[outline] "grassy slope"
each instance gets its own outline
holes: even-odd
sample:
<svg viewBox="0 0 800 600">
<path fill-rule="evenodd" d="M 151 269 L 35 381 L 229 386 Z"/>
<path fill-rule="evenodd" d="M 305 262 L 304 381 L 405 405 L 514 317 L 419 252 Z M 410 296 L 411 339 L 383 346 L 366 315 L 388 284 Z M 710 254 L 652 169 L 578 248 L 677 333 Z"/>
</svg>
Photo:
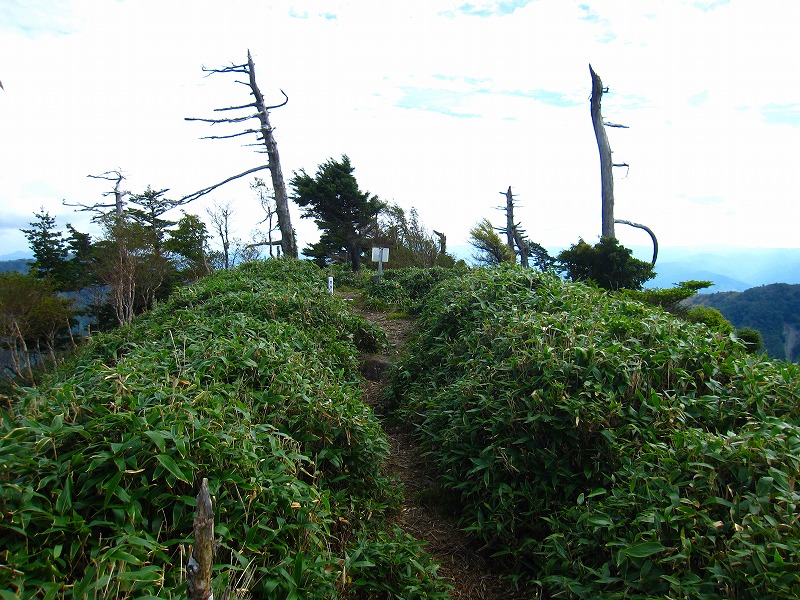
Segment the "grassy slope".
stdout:
<svg viewBox="0 0 800 600">
<path fill-rule="evenodd" d="M 794 486 L 800 464 L 800 374 L 796 366 L 748 357 L 737 341 L 623 298 L 517 268 L 475 272 L 445 284 L 429 299 L 420 321 L 421 334 L 395 375 L 393 401 L 407 418 L 414 421 L 441 470 L 443 484 L 462 511 L 463 523 L 500 555 L 515 562 L 521 579 L 537 579 L 548 594 L 578 597 L 798 597 L 800 593 L 800 525 L 796 517 L 800 498 Z"/>
<path fill-rule="evenodd" d="M 207 476 L 214 496 L 220 549 L 217 554 L 217 590 L 229 583 L 264 597 L 359 598 L 381 591 L 411 598 L 443 595 L 416 543 L 400 532 L 380 527 L 381 516 L 397 501 L 399 492 L 379 470 L 387 451 L 386 438 L 370 409 L 361 402 L 356 348 L 373 352 L 384 340 L 381 332 L 349 313 L 343 303 L 327 294 L 321 273 L 309 263 L 272 261 L 214 275 L 177 293 L 170 300 L 119 331 L 97 337 L 77 358 L 36 389 L 21 390 L 14 416 L 4 413 L 0 430 L 0 597 L 186 597 L 180 570 L 192 533 L 195 481 Z"/>
</svg>

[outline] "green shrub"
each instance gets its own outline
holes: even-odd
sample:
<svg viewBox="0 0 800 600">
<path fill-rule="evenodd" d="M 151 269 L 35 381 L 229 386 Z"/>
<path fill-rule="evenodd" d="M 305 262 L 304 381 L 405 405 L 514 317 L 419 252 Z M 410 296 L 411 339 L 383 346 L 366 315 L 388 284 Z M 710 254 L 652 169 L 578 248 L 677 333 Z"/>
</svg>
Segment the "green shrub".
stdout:
<svg viewBox="0 0 800 600">
<path fill-rule="evenodd" d="M 793 487 L 800 462 L 800 367 L 764 361 L 747 354 L 739 340 L 679 319 L 626 298 L 515 267 L 477 271 L 441 284 L 429 298 L 420 318 L 419 334 L 393 376 L 389 398 L 404 419 L 413 423 L 440 471 L 442 484 L 462 505 L 461 522 L 497 554 L 516 566 L 518 578 L 537 580 L 547 596 L 623 598 L 674 597 L 797 597 L 800 592 L 800 493 Z"/>
<path fill-rule="evenodd" d="M 368 570 L 363 575 L 365 583 L 339 585 L 345 560 L 358 546 L 371 546 L 370 562 L 391 561 L 374 542 L 376 517 L 397 504 L 399 491 L 380 472 L 387 453 L 387 440 L 371 410 L 362 401 L 356 347 L 376 348 L 386 341 L 383 333 L 349 312 L 342 301 L 326 292 L 323 273 L 306 262 L 282 260 L 248 264 L 201 280 L 116 332 L 97 336 L 72 362 L 37 388 L 20 390 L 13 414 L 3 411 L 0 428 L 0 595 L 4 597 L 186 597 L 179 568 L 191 539 L 197 481 L 207 477 L 214 497 L 219 546 L 214 575 L 218 591 L 228 583 L 248 590 L 256 597 L 333 598 L 370 585 Z M 419 571 L 396 571 L 391 589 L 440 584 L 421 580 Z M 395 544 L 407 554 L 418 551 L 418 545 L 399 538 Z"/>
<path fill-rule="evenodd" d="M 736 335 L 745 345 L 746 351 L 751 354 L 754 354 L 764 349 L 764 344 L 762 335 L 759 330 L 749 327 L 742 327 L 735 330 Z"/>
<path fill-rule="evenodd" d="M 700 306 L 694 306 L 686 312 L 685 319 L 692 323 L 701 323 L 716 331 L 726 334 L 733 332 L 734 328 L 732 324 L 716 309 L 712 307 Z"/>
<path fill-rule="evenodd" d="M 381 309 L 391 307 L 395 307 L 402 308 L 407 306 L 409 302 L 408 295 L 402 286 L 396 281 L 385 279 L 378 281 L 372 281 L 365 286 L 364 291 L 364 305 L 368 308 L 377 308 Z"/>
<path fill-rule="evenodd" d="M 576 281 L 589 281 L 604 289 L 610 290 L 629 289 L 639 290 L 645 281 L 652 279 L 655 275 L 651 264 L 632 257 L 632 251 L 620 244 L 617 239 L 604 237 L 596 244 L 592 246 L 581 240 L 559 254 L 556 259 L 571 280 Z"/>
</svg>

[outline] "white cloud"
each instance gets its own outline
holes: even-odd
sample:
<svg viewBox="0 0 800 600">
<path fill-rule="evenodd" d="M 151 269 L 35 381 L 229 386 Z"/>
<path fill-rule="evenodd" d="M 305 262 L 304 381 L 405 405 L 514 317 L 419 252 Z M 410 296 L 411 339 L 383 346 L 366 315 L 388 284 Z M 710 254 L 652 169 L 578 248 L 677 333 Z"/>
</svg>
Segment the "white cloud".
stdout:
<svg viewBox="0 0 800 600">
<path fill-rule="evenodd" d="M 608 132 L 616 158 L 632 167 L 616 175 L 617 216 L 652 226 L 662 244 L 721 243 L 798 246 L 794 226 L 800 216 L 795 159 L 800 141 L 800 87 L 785 64 L 799 50 L 794 25 L 800 16 L 800 4 L 787 0 L 767 4 L 654 0 L 649 2 L 536 0 L 531 2 L 440 0 L 385 3 L 343 0 L 265 3 L 247 0 L 226 3 L 143 0 L 96 3 L 88 0 L 63 0 L 44 13 L 45 3 L 4 3 L 0 11 L 0 66 L 0 129 L 3 133 L 0 205 L 12 225 L 30 217 L 39 206 L 86 227 L 86 219 L 61 207 L 62 198 L 91 204 L 106 188 L 85 175 L 121 168 L 132 190 L 169 187 L 176 198 L 258 164 L 264 158 L 238 141 L 198 141 L 221 128 L 183 121 L 185 116 L 210 117 L 212 109 L 248 102 L 247 89 L 223 74 L 205 78 L 200 68 L 243 62 L 250 47 L 261 87 L 268 97 L 281 101 L 280 87 L 290 96 L 289 104 L 271 114 L 286 176 L 347 152 L 363 188 L 409 208 L 416 206 L 424 223 L 447 233 L 449 244 L 463 243 L 471 226 L 484 216 L 500 222 L 501 193 L 511 184 L 522 205 L 517 214 L 533 239 L 549 247 L 599 235 L 599 163 L 588 110 L 590 61 L 610 89 L 602 107 L 607 120 L 631 127 Z M 240 235 L 246 237 L 257 206 L 244 180 L 219 191 L 213 198 L 237 201 Z M 21 238 L 12 229 L 3 232 L 0 254 L 20 249 Z M 303 244 L 314 240 L 313 226 L 295 216 Z M 188 209 L 203 215 L 203 202 Z"/>
</svg>

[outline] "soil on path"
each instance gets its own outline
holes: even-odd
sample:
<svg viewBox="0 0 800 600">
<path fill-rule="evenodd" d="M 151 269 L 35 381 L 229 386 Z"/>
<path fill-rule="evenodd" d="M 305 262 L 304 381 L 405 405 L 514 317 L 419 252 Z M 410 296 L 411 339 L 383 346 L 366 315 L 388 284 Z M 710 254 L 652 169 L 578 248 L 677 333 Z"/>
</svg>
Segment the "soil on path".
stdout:
<svg viewBox="0 0 800 600">
<path fill-rule="evenodd" d="M 488 559 L 480 554 L 474 541 L 461 531 L 452 517 L 445 515 L 435 501 L 439 497 L 437 479 L 433 465 L 423 456 L 418 443 L 410 432 L 402 428 L 386 426 L 391 452 L 387 466 L 388 471 L 402 481 L 404 489 L 404 501 L 396 516 L 396 522 L 416 538 L 427 542 L 426 549 L 440 566 L 439 573 L 453 584 L 451 595 L 454 600 L 516 600 L 530 597 L 511 586 L 501 575 L 502 565 L 490 563 Z M 354 310 L 383 329 L 389 340 L 389 349 L 384 359 L 390 362 L 401 353 L 406 342 L 415 330 L 415 321 L 405 318 L 392 318 L 387 313 L 360 309 L 354 300 Z M 373 406 L 381 406 L 384 381 L 366 381 L 366 400 Z"/>
</svg>

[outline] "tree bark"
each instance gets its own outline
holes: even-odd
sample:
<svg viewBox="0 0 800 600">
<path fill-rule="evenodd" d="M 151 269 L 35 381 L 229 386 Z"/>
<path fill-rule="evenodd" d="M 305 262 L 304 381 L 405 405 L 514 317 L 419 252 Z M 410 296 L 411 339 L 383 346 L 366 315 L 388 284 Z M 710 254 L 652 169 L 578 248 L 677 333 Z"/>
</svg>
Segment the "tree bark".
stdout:
<svg viewBox="0 0 800 600">
<path fill-rule="evenodd" d="M 255 98 L 264 143 L 266 147 L 269 160 L 269 166 L 274 192 L 278 222 L 282 237 L 281 242 L 281 248 L 284 255 L 295 258 L 298 256 L 294 231 L 292 227 L 288 204 L 288 196 L 281 166 L 277 143 L 273 135 L 273 130 L 269 121 L 269 113 L 262 94 L 256 83 L 255 70 L 250 51 L 248 50 L 248 61 L 249 83 Z"/>
<path fill-rule="evenodd" d="M 194 531 L 195 543 L 186 568 L 188 600 L 206 600 L 213 599 L 213 591 L 211 587 L 211 579 L 213 560 L 214 526 L 214 515 L 212 503 L 208 487 L 208 480 L 203 478 L 197 498 L 196 516 L 194 520 Z"/>
<path fill-rule="evenodd" d="M 513 196 L 511 186 L 509 186 L 505 195 L 506 197 L 506 227 L 507 245 L 512 252 L 515 252 L 514 227 L 513 204 Z"/>
<path fill-rule="evenodd" d="M 525 239 L 514 220 L 514 209 L 512 188 L 509 186 L 505 194 L 506 198 L 506 216 L 507 222 L 506 226 L 507 244 L 515 257 L 518 249 L 521 267 L 529 267 L 530 246 Z"/>
<path fill-rule="evenodd" d="M 601 79 L 594 71 L 590 64 L 590 71 L 592 82 L 592 93 L 590 103 L 591 116 L 600 156 L 601 170 L 602 202 L 602 228 L 601 237 L 615 238 L 614 217 L 613 164 L 611 151 L 601 113 L 601 100 L 604 90 Z"/>
</svg>

